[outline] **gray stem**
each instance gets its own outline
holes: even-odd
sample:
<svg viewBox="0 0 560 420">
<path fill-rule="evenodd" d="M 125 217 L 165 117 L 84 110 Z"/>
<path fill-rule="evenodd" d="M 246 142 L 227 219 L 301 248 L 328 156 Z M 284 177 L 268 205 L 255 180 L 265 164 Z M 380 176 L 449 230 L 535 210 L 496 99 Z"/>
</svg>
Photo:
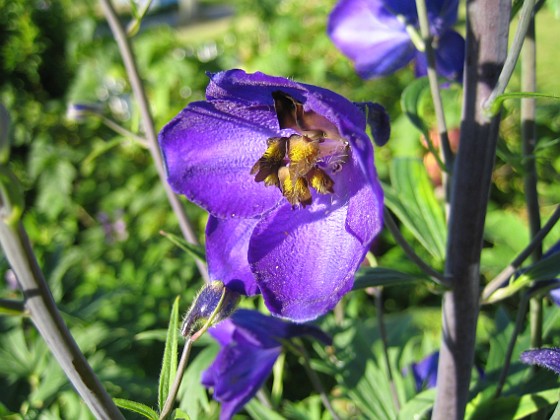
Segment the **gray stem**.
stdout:
<svg viewBox="0 0 560 420">
<path fill-rule="evenodd" d="M 496 84 L 506 58 L 511 4 L 510 0 L 489 0 L 485 1 L 467 0 L 467 21 L 464 93 L 460 143 L 456 158 L 453 178 L 445 272 L 452 289 L 443 295 L 443 327 L 438 372 L 438 384 L 433 416 L 434 420 L 447 420 L 462 419 L 465 414 L 474 355 L 479 302 L 480 272 L 480 259 L 484 224 L 494 163 L 500 116 L 486 117 L 483 106 Z"/>
</svg>

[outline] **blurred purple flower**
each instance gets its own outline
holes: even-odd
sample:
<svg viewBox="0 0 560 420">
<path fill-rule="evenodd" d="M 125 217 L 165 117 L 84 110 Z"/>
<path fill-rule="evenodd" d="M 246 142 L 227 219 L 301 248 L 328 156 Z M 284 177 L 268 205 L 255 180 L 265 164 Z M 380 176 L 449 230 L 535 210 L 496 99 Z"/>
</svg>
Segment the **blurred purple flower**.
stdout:
<svg viewBox="0 0 560 420">
<path fill-rule="evenodd" d="M 553 371 L 558 374 L 560 374 L 560 348 L 542 348 L 540 349 L 534 349 L 526 351 L 521 354 L 520 359 L 523 363 L 544 367 Z"/>
<path fill-rule="evenodd" d="M 417 50 L 411 37 L 411 29 L 417 30 L 419 26 L 415 1 L 411 0 L 340 0 L 330 14 L 327 32 L 338 49 L 353 61 L 357 72 L 362 78 L 372 78 L 390 75 L 415 59 L 416 76 L 426 75 L 426 61 L 425 54 Z M 427 0 L 426 3 L 431 34 L 434 38 L 436 61 L 436 70 L 438 74 L 448 79 L 461 82 L 462 78 L 465 49 L 464 39 L 452 27 L 457 19 L 458 0 Z"/>
<path fill-rule="evenodd" d="M 290 323 L 253 311 L 240 309 L 229 318 L 209 329 L 210 334 L 220 343 L 221 349 L 213 363 L 202 375 L 202 383 L 205 387 L 214 388 L 213 398 L 221 403 L 220 420 L 229 419 L 245 405 L 257 392 L 263 385 L 270 374 L 273 366 L 282 350 L 282 341 L 305 335 L 311 336 L 329 345 L 332 340 L 317 327 Z"/>
<path fill-rule="evenodd" d="M 355 273 L 374 238 L 382 228 L 383 195 L 373 163 L 373 147 L 365 131 L 366 124 L 370 124 L 377 143 L 385 143 L 389 136 L 388 116 L 380 105 L 369 103 L 356 105 L 328 90 L 261 73 L 248 74 L 240 69 L 213 74 L 206 92 L 207 100 L 190 104 L 162 130 L 159 137 L 168 173 L 168 181 L 174 190 L 209 211 L 211 215 L 207 227 L 207 256 L 214 280 L 221 280 L 234 291 L 248 295 L 262 293 L 267 306 L 273 314 L 300 322 L 313 319 L 332 309 L 345 293 L 351 290 Z"/>
<path fill-rule="evenodd" d="M 123 210 L 118 210 L 113 217 L 109 216 L 106 212 L 102 212 L 98 213 L 97 218 L 101 224 L 105 234 L 105 238 L 106 242 L 110 244 L 126 240 L 128 237 L 127 225 L 123 218 Z"/>
<path fill-rule="evenodd" d="M 412 373 L 414 377 L 417 393 L 426 388 L 433 388 L 436 386 L 437 378 L 439 355 L 439 350 L 422 359 L 419 363 L 413 363 L 411 366 Z"/>
</svg>

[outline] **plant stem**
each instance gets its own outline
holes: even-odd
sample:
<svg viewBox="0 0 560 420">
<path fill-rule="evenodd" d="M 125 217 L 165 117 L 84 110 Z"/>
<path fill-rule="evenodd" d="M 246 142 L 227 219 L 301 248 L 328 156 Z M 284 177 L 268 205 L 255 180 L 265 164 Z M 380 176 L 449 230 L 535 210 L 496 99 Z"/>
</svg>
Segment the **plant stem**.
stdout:
<svg viewBox="0 0 560 420">
<path fill-rule="evenodd" d="M 14 314 L 25 315 L 27 315 L 25 311 L 25 303 L 17 300 L 5 299 L 0 299 L 0 308 L 4 311 Z"/>
<path fill-rule="evenodd" d="M 434 280 L 433 281 L 440 285 L 446 285 L 446 280 L 444 276 L 433 268 L 418 255 L 402 235 L 389 210 L 385 206 L 384 211 L 384 221 L 385 225 L 389 230 L 397 243 L 403 250 L 408 257 L 423 271 Z"/>
<path fill-rule="evenodd" d="M 526 314 L 529 300 L 528 294 L 523 294 L 518 308 L 514 330 L 510 339 L 508 345 L 505 357 L 504 365 L 501 371 L 494 396 L 494 398 L 498 398 L 501 394 L 509 369 L 511 363 L 511 359 L 516 341 L 519 334 L 522 329 Z"/>
<path fill-rule="evenodd" d="M 524 175 L 524 187 L 530 230 L 530 238 L 533 239 L 541 227 L 540 211 L 539 207 L 537 185 L 538 180 L 536 166 L 535 150 L 537 138 L 535 119 L 536 109 L 536 100 L 532 98 L 521 98 L 521 120 Z M 521 90 L 527 92 L 536 92 L 536 47 L 534 13 L 530 17 L 522 53 Z M 531 348 L 541 347 L 542 343 L 543 301 L 542 296 L 535 296 L 530 301 L 530 308 Z M 532 252 L 532 262 L 536 264 L 542 257 L 542 245 L 538 245 Z"/>
<path fill-rule="evenodd" d="M 340 420 L 340 418 L 332 406 L 319 377 L 315 371 L 310 364 L 310 358 L 308 353 L 303 344 L 300 340 L 296 340 L 300 343 L 297 346 L 297 351 L 303 360 L 303 365 L 310 380 L 315 390 L 319 395 L 325 407 L 329 412 L 333 420 Z"/>
<path fill-rule="evenodd" d="M 175 402 L 182 380 L 187 364 L 192 346 L 193 342 L 190 338 L 187 338 L 185 342 L 175 378 L 159 418 L 161 420 L 165 420 L 169 415 L 172 412 Z"/>
<path fill-rule="evenodd" d="M 95 417 L 99 419 L 125 419 L 122 415 L 102 385 L 78 347 L 60 314 L 33 252 L 30 242 L 21 222 L 11 226 L 0 219 L 0 239 L 5 255 L 16 275 L 25 298 L 25 307 L 30 317 L 52 353 L 70 381 Z"/>
<path fill-rule="evenodd" d="M 416 0 L 416 3 L 421 34 L 424 42 L 427 62 L 427 74 L 430 86 L 431 94 L 434 105 L 437 126 L 443 158 L 445 165 L 445 171 L 442 171 L 442 177 L 447 178 L 446 173 L 451 175 L 453 172 L 453 156 L 449 141 L 447 126 L 440 91 L 435 64 L 435 54 L 432 42 L 432 37 L 430 30 L 425 0 Z M 444 186 L 447 191 L 447 181 Z"/>
<path fill-rule="evenodd" d="M 501 287 L 504 282 L 510 278 L 521 265 L 533 252 L 536 247 L 540 246 L 543 240 L 556 224 L 560 218 L 560 203 L 554 212 L 543 227 L 534 237 L 526 248 L 506 267 L 490 282 L 487 285 L 483 291 L 482 298 L 484 300 L 488 299 L 497 289 Z"/>
<path fill-rule="evenodd" d="M 500 115 L 488 119 L 482 106 L 496 85 L 506 57 L 511 4 L 510 0 L 489 0 L 485 1 L 467 0 L 466 57 L 463 109 L 460 144 L 456 158 L 453 176 L 446 265 L 445 272 L 452 289 L 443 294 L 443 326 L 438 373 L 438 384 L 433 415 L 433 420 L 447 420 L 462 419 L 465 414 L 474 355 L 479 302 L 480 272 L 480 260 L 484 225 L 497 143 Z"/>
<path fill-rule="evenodd" d="M 140 78 L 135 58 L 128 38 L 124 29 L 119 20 L 110 0 L 100 0 L 102 8 L 119 48 L 130 82 L 135 97 L 138 104 L 149 150 L 153 160 L 161 182 L 164 188 L 172 208 L 175 214 L 178 219 L 181 230 L 187 242 L 194 244 L 198 244 L 197 238 L 182 204 L 172 190 L 167 182 L 167 178 L 150 109 L 142 81 Z M 209 280 L 206 265 L 203 261 L 195 260 L 201 275 L 208 282 Z"/>
<path fill-rule="evenodd" d="M 495 100 L 499 95 L 503 94 L 509 82 L 512 75 L 520 53 L 525 37 L 528 28 L 533 15 L 535 0 L 524 0 L 520 14 L 520 18 L 514 38 L 510 51 L 508 54 L 497 83 L 488 98 L 484 104 L 485 109 L 489 110 Z"/>
</svg>

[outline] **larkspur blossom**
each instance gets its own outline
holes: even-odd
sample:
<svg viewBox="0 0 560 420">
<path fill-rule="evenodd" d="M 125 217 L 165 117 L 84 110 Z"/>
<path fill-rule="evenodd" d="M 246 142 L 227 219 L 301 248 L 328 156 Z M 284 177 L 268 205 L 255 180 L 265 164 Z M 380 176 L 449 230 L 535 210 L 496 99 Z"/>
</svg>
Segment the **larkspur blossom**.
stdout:
<svg viewBox="0 0 560 420">
<path fill-rule="evenodd" d="M 312 326 L 290 323 L 253 311 L 240 309 L 229 318 L 212 327 L 208 332 L 220 343 L 221 349 L 211 366 L 202 374 L 202 384 L 209 388 L 213 388 L 213 398 L 221 403 L 220 420 L 230 419 L 237 412 L 253 397 L 266 381 L 276 360 L 282 351 L 282 342 L 291 338 L 307 335 L 317 339 L 326 344 L 330 344 L 330 338 L 318 328 Z"/>
<path fill-rule="evenodd" d="M 414 33 L 418 34 L 418 21 L 416 3 L 412 0 L 401 1 L 385 0 L 340 0 L 330 14 L 328 26 L 328 34 L 339 50 L 353 61 L 357 73 L 364 78 L 372 78 L 390 75 L 415 59 L 416 76 L 426 75 L 426 55 L 416 47 L 413 41 Z M 457 19 L 458 0 L 427 0 L 426 3 L 431 33 L 434 38 L 437 73 L 448 79 L 458 81 L 462 80 L 465 45 L 463 37 L 451 28 Z"/>
<path fill-rule="evenodd" d="M 437 378 L 439 355 L 439 351 L 436 351 L 427 356 L 419 362 L 411 364 L 412 373 L 414 377 L 417 391 L 418 392 L 425 388 L 433 388 L 436 386 Z"/>
<path fill-rule="evenodd" d="M 354 276 L 372 241 L 382 228 L 383 195 L 373 163 L 373 147 L 365 131 L 368 123 L 377 142 L 385 143 L 389 136 L 388 116 L 380 105 L 370 103 L 354 104 L 337 94 L 325 89 L 259 73 L 248 74 L 241 70 L 231 70 L 212 75 L 206 93 L 207 100 L 191 103 L 161 131 L 159 138 L 171 187 L 211 213 L 207 228 L 207 256 L 217 280 L 222 280 L 226 286 L 246 295 L 261 293 L 269 310 L 275 315 L 301 322 L 313 319 L 329 311 L 352 288 Z"/>
<path fill-rule="evenodd" d="M 522 362 L 528 364 L 541 366 L 551 370 L 560 375 L 560 348 L 541 348 L 539 349 L 534 349 L 525 351 L 521 354 L 520 358 Z"/>
</svg>

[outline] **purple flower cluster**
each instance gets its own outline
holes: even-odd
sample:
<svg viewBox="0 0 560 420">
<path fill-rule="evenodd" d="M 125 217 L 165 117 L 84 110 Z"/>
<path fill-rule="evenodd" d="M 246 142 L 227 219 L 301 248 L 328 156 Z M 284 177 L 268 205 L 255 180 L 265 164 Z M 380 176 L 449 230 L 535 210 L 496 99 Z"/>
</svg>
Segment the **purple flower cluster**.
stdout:
<svg viewBox="0 0 560 420">
<path fill-rule="evenodd" d="M 335 45 L 348 57 L 352 60 L 359 75 L 365 79 L 390 75 L 414 60 L 417 76 L 426 75 L 426 60 L 424 52 L 418 50 L 413 41 L 414 33 L 418 33 L 418 20 L 415 0 L 340 0 L 331 13 L 328 25 L 328 33 Z M 465 49 L 464 38 L 451 28 L 457 20 L 458 0 L 426 0 L 431 35 L 433 36 L 436 56 L 436 69 L 439 75 L 460 82 L 462 78 Z"/>
<path fill-rule="evenodd" d="M 364 129 L 370 124 L 377 142 L 384 143 L 389 137 L 388 116 L 380 105 L 370 103 L 357 105 L 328 90 L 261 73 L 248 74 L 241 70 L 231 70 L 212 75 L 206 93 L 207 100 L 191 103 L 161 131 L 159 138 L 168 174 L 168 181 L 174 190 L 210 212 L 206 233 L 207 258 L 212 280 L 222 280 L 231 290 L 247 295 L 261 293 L 271 314 L 300 322 L 311 320 L 327 312 L 352 288 L 354 276 L 372 241 L 382 228 L 383 195 L 373 163 L 373 147 Z"/>
</svg>

